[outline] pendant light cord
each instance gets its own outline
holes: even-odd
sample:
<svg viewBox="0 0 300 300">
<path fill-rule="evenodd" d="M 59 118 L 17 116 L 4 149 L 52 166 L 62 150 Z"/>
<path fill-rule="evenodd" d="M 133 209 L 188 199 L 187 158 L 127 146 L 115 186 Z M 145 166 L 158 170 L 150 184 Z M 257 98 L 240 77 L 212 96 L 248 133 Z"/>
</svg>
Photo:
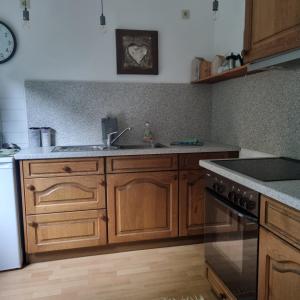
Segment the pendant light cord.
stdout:
<svg viewBox="0 0 300 300">
<path fill-rule="evenodd" d="M 103 15 L 104 10 L 103 7 L 103 0 L 101 0 L 101 14 Z"/>
</svg>

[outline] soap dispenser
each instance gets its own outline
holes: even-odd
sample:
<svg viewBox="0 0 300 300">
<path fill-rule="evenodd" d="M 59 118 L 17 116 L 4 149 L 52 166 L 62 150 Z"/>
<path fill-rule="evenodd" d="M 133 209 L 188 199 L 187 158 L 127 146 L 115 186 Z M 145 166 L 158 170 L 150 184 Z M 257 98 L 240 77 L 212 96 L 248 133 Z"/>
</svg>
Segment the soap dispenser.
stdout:
<svg viewBox="0 0 300 300">
<path fill-rule="evenodd" d="M 149 143 L 152 144 L 154 139 L 153 134 L 150 127 L 150 123 L 149 122 L 145 122 L 144 127 L 144 135 L 143 140 L 145 143 Z"/>
</svg>

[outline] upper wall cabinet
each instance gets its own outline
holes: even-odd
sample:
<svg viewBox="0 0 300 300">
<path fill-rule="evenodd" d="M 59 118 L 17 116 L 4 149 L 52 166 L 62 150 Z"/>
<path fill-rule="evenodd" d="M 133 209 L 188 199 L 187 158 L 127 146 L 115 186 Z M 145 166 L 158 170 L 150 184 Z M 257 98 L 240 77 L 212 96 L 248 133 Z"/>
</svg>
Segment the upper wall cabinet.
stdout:
<svg viewBox="0 0 300 300">
<path fill-rule="evenodd" d="M 251 62 L 297 48 L 300 48 L 300 0 L 246 0 L 246 18 L 245 29 L 244 46 L 245 62 L 247 63 Z"/>
</svg>

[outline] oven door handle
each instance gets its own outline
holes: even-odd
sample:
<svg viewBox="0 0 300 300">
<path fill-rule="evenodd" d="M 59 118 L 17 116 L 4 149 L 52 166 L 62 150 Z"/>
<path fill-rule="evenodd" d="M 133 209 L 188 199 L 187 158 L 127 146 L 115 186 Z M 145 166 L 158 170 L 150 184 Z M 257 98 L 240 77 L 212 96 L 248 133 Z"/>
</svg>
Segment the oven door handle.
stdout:
<svg viewBox="0 0 300 300">
<path fill-rule="evenodd" d="M 251 220 L 251 221 L 256 223 L 258 222 L 258 218 L 256 218 L 250 215 L 246 214 L 243 213 L 238 210 L 232 206 L 225 203 L 224 200 L 220 200 L 223 199 L 220 197 L 208 188 L 206 188 L 206 192 L 210 194 L 219 204 L 228 209 L 232 211 L 237 215 L 242 218 Z"/>
</svg>

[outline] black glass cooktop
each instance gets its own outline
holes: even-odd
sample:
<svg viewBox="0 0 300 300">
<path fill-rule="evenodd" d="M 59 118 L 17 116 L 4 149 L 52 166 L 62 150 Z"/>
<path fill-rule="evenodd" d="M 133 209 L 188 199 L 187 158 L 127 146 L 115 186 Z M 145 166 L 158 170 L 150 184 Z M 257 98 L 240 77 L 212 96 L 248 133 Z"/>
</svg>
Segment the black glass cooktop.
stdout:
<svg viewBox="0 0 300 300">
<path fill-rule="evenodd" d="M 296 180 L 300 180 L 300 160 L 296 160 L 287 158 L 283 158 L 269 158 L 249 159 L 229 160 L 225 160 L 213 161 L 218 165 L 225 167 L 229 169 L 259 180 L 264 181 L 279 181 Z"/>
</svg>

